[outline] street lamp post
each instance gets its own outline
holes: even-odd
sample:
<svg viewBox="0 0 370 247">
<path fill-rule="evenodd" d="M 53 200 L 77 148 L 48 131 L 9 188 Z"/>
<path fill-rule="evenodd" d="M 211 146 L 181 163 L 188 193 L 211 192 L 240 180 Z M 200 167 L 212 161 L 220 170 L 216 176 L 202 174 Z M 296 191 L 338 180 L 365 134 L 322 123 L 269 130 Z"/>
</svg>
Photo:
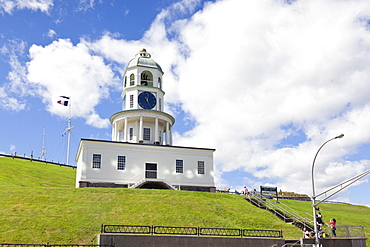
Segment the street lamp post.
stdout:
<svg viewBox="0 0 370 247">
<path fill-rule="evenodd" d="M 314 167 L 316 159 L 318 155 L 318 154 L 323 147 L 324 145 L 333 140 L 336 139 L 342 138 L 344 135 L 345 134 L 342 134 L 340 135 L 328 140 L 324 143 L 321 146 L 318 150 L 314 158 L 312 166 L 312 172 L 311 176 L 312 180 L 312 203 L 313 211 L 314 225 L 314 229 L 315 243 L 316 247 L 319 247 L 320 242 L 319 241 L 318 231 L 316 215 L 316 203 L 315 201 L 316 197 L 315 193 L 314 174 Z"/>
</svg>

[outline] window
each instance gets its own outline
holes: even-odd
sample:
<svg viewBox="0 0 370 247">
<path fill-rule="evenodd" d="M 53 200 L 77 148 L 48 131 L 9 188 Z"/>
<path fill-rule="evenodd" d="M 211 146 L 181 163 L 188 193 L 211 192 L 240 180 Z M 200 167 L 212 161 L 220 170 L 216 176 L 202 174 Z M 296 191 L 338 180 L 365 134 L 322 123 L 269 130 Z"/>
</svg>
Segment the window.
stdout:
<svg viewBox="0 0 370 247">
<path fill-rule="evenodd" d="M 128 86 L 127 85 L 127 76 L 125 76 L 124 79 L 124 87 Z"/>
<path fill-rule="evenodd" d="M 153 84 L 153 77 L 152 73 L 148 71 L 145 71 L 141 73 L 141 85 L 146 86 L 151 86 L 152 88 Z"/>
<path fill-rule="evenodd" d="M 176 173 L 183 173 L 183 160 L 176 160 Z"/>
<path fill-rule="evenodd" d="M 130 108 L 133 108 L 134 102 L 134 95 L 130 95 Z"/>
<path fill-rule="evenodd" d="M 117 170 L 125 170 L 126 160 L 126 156 L 118 156 L 117 165 Z"/>
<path fill-rule="evenodd" d="M 130 128 L 129 131 L 129 140 L 133 140 L 133 128 Z"/>
<path fill-rule="evenodd" d="M 143 140 L 148 141 L 150 141 L 150 128 L 144 128 L 143 131 Z"/>
<path fill-rule="evenodd" d="M 159 109 L 157 110 L 162 111 L 162 107 L 161 98 L 157 99 L 160 101 L 158 101 L 159 107 Z"/>
<path fill-rule="evenodd" d="M 162 88 L 162 84 L 161 77 L 158 77 L 158 86 L 161 90 Z"/>
<path fill-rule="evenodd" d="M 101 154 L 93 154 L 92 167 L 93 168 L 100 169 L 101 167 Z"/>
<path fill-rule="evenodd" d="M 130 76 L 130 86 L 134 86 L 135 82 L 135 76 L 136 75 L 132 74 Z"/>
<path fill-rule="evenodd" d="M 198 161 L 198 174 L 205 174 L 205 168 L 204 161 Z"/>
</svg>

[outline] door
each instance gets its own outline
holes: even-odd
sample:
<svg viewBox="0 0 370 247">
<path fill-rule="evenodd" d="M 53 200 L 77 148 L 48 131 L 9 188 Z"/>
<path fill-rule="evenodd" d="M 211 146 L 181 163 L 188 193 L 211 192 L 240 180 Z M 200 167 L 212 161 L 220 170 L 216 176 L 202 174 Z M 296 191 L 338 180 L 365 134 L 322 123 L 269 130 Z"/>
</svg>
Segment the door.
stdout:
<svg viewBox="0 0 370 247">
<path fill-rule="evenodd" d="M 146 166 L 146 173 L 145 177 L 149 179 L 157 179 L 157 164 L 151 163 L 147 163 L 145 164 Z"/>
</svg>

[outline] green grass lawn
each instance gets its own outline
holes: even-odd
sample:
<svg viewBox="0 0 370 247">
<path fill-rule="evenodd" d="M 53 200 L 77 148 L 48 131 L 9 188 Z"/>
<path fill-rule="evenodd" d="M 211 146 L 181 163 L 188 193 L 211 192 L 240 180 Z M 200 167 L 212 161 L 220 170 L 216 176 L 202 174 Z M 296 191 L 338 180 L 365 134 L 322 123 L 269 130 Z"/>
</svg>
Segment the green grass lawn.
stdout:
<svg viewBox="0 0 370 247">
<path fill-rule="evenodd" d="M 101 224 L 117 224 L 140 225 L 210 227 L 283 230 L 284 239 L 298 239 L 303 235 L 297 228 L 284 223 L 268 212 L 257 208 L 243 200 L 241 196 L 217 193 L 160 190 L 89 188 L 75 189 L 75 170 L 54 165 L 0 157 L 0 229 L 0 243 L 73 244 L 85 244 L 96 243 L 96 238 L 100 231 Z M 339 224 L 361 224 L 365 226 L 365 230 L 370 227 L 369 218 L 370 208 L 349 205 L 323 204 L 322 208 L 324 217 L 336 217 Z M 284 200 L 290 207 L 311 213 L 310 203 Z"/>
</svg>

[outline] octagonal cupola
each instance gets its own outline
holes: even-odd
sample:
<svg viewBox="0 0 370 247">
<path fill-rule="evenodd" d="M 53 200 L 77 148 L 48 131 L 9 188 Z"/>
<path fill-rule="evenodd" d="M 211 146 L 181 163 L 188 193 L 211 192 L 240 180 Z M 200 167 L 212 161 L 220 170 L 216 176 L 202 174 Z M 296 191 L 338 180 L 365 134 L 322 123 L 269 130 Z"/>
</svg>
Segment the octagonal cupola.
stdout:
<svg viewBox="0 0 370 247">
<path fill-rule="evenodd" d="M 127 66 L 126 70 L 133 67 L 139 66 L 157 69 L 163 74 L 162 68 L 161 68 L 159 64 L 154 61 L 151 57 L 151 53 L 150 55 L 146 50 L 147 49 L 142 49 L 140 52 L 135 55 L 135 58 L 131 59 Z"/>
</svg>

